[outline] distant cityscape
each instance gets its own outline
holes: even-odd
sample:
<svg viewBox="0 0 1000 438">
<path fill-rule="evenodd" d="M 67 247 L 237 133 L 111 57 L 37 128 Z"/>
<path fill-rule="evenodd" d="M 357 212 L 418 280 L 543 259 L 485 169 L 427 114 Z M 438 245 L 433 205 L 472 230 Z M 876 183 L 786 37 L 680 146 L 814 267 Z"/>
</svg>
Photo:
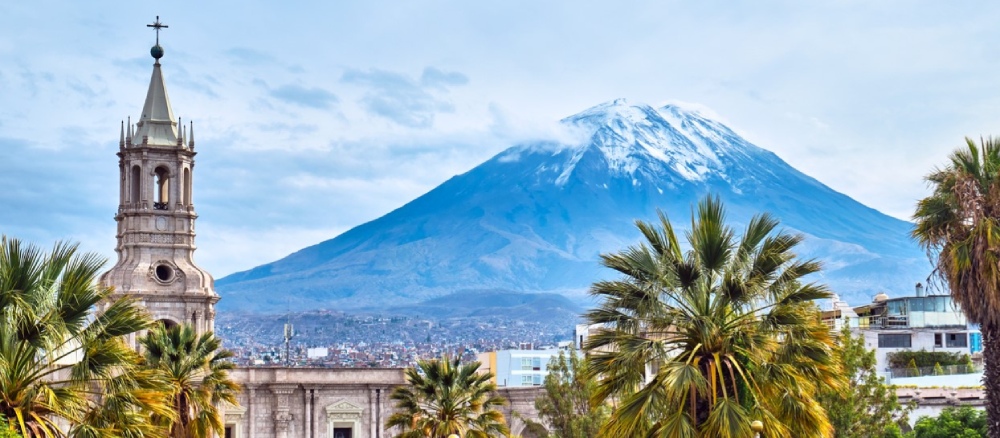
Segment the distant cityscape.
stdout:
<svg viewBox="0 0 1000 438">
<path fill-rule="evenodd" d="M 561 342 L 572 342 L 576 318 L 558 317 L 543 322 L 525 321 L 495 316 L 448 318 L 437 318 L 391 315 L 363 315 L 332 311 L 317 311 L 279 314 L 218 313 L 215 332 L 225 341 L 225 347 L 235 353 L 235 362 L 241 366 L 275 366 L 365 368 L 402 368 L 414 365 L 420 359 L 436 358 L 445 355 L 459 355 L 465 360 L 475 360 L 478 353 L 507 349 L 538 349 L 553 348 Z M 288 344 L 287 357 L 284 333 L 286 324 L 291 324 L 295 332 Z"/>
</svg>

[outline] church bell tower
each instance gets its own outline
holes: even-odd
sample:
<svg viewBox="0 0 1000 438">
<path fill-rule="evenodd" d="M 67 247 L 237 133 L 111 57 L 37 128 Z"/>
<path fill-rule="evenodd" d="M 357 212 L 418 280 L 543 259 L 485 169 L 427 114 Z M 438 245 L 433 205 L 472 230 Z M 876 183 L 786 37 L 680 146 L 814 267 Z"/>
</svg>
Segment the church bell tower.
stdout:
<svg viewBox="0 0 1000 438">
<path fill-rule="evenodd" d="M 193 124 L 188 128 L 174 117 L 161 71 L 160 60 L 165 53 L 158 40 L 159 29 L 166 28 L 158 18 L 151 26 L 157 31 L 157 40 L 150 52 L 155 61 L 142 112 L 136 124 L 123 122 L 119 142 L 120 199 L 117 215 L 117 264 L 100 277 L 101 284 L 115 288 L 115 296 L 129 295 L 137 299 L 155 319 L 169 325 L 186 323 L 192 325 L 199 334 L 214 329 L 214 305 L 220 299 L 214 290 L 214 280 L 210 274 L 194 263 L 196 214 L 193 200 L 193 186 L 195 147 Z"/>
</svg>

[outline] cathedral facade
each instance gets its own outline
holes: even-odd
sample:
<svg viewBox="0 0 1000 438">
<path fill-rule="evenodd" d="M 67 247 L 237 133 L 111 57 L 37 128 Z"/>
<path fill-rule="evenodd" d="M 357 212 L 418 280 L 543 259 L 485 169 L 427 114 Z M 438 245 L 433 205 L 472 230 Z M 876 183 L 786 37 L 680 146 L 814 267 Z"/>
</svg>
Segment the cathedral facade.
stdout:
<svg viewBox="0 0 1000 438">
<path fill-rule="evenodd" d="M 128 295 L 138 300 L 155 319 L 166 325 L 191 324 L 198 333 L 214 330 L 215 306 L 219 299 L 212 276 L 195 263 L 195 225 L 197 217 L 194 200 L 195 142 L 193 124 L 184 125 L 174 117 L 160 63 L 165 52 L 158 42 L 151 50 L 154 61 L 152 74 L 140 117 L 134 125 L 130 119 L 122 124 L 119 143 L 120 200 L 115 219 L 117 223 L 117 263 L 99 278 L 102 286 L 113 287 L 115 296 Z M 388 430 L 385 425 L 392 412 L 391 389 L 406 383 L 402 369 L 342 369 L 274 367 L 252 367 L 235 369 L 230 376 L 243 387 L 236 406 L 227 406 L 225 412 L 225 438 L 379 438 L 395 436 L 399 431 Z M 538 391 L 509 391 L 504 393 L 512 402 L 505 413 L 513 431 L 518 432 L 524 427 L 512 411 L 534 414 L 533 400 Z M 129 340 L 138 348 L 137 340 L 134 336 Z M 152 27 L 163 28 L 158 19 Z"/>
</svg>

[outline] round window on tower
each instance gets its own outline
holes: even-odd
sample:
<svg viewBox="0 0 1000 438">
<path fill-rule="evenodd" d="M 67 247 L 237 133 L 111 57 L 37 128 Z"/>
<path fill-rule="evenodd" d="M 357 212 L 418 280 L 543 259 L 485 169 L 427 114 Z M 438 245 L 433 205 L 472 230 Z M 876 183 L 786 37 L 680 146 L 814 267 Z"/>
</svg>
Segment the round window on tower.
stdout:
<svg viewBox="0 0 1000 438">
<path fill-rule="evenodd" d="M 174 274 L 173 270 L 169 265 L 161 264 L 155 267 L 155 275 L 158 280 L 162 282 L 168 282 L 172 280 Z"/>
<path fill-rule="evenodd" d="M 173 283 L 179 280 L 183 282 L 184 274 L 174 263 L 169 260 L 163 259 L 150 264 L 148 272 L 148 278 L 152 281 L 165 286 Z"/>
</svg>

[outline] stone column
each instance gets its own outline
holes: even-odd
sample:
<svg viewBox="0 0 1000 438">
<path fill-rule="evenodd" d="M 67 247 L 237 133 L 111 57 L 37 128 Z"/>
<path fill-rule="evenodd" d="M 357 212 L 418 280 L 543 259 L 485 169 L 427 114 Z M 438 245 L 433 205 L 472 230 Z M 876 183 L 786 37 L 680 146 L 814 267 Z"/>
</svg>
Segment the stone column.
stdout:
<svg viewBox="0 0 1000 438">
<path fill-rule="evenodd" d="M 369 386 L 369 421 L 371 426 L 370 431 L 369 437 L 374 438 L 376 435 L 375 412 L 376 411 L 375 400 L 375 390 Z"/>
<path fill-rule="evenodd" d="M 382 415 L 383 409 L 383 401 L 384 391 L 380 388 L 376 388 L 376 399 L 374 417 L 373 422 L 375 423 L 376 433 L 374 438 L 381 438 L 383 431 L 383 421 Z"/>
<path fill-rule="evenodd" d="M 256 386 L 247 385 L 246 387 L 248 396 L 247 402 L 248 406 L 249 419 L 247 423 L 248 431 L 248 438 L 256 438 L 256 411 L 255 406 Z M 253 371 L 251 369 L 251 377 Z"/>
<path fill-rule="evenodd" d="M 290 412 L 290 405 L 289 400 L 290 396 L 295 390 L 295 386 L 283 385 L 278 386 L 272 386 L 269 388 L 275 397 L 273 416 L 276 438 L 289 438 L 288 432 L 293 418 Z"/>
<path fill-rule="evenodd" d="M 192 319 L 191 323 L 194 328 L 196 333 L 200 334 L 204 332 L 201 322 L 201 310 L 194 310 L 192 313 Z"/>
<path fill-rule="evenodd" d="M 275 422 L 275 434 L 276 438 L 289 438 L 288 431 L 293 416 L 289 413 L 285 412 L 283 413 L 275 413 L 273 417 Z"/>
<path fill-rule="evenodd" d="M 214 309 L 210 309 L 212 310 L 208 310 L 206 322 L 207 322 L 207 330 L 210 331 L 214 332 L 214 325 L 216 313 Z"/>
<path fill-rule="evenodd" d="M 313 434 L 312 425 L 312 396 L 313 390 L 306 388 L 304 391 L 305 407 L 305 411 L 303 417 L 305 438 L 312 438 Z"/>
</svg>

